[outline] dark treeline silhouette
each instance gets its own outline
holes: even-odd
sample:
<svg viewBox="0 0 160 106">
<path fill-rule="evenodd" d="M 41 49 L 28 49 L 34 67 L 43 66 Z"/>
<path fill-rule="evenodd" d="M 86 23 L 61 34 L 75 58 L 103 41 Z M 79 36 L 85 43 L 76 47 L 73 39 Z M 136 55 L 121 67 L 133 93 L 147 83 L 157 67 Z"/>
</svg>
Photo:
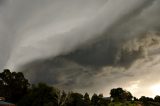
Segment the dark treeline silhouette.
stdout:
<svg viewBox="0 0 160 106">
<path fill-rule="evenodd" d="M 134 98 L 131 93 L 121 88 L 115 88 L 111 89 L 110 93 L 110 97 L 103 97 L 103 94 L 94 94 L 90 97 L 88 93 L 83 94 L 74 92 L 68 92 L 62 91 L 58 89 L 48 85 L 44 83 L 39 83 L 35 85 L 31 85 L 27 79 L 24 76 L 22 72 L 11 72 L 10 70 L 6 69 L 4 71 L 0 73 L 0 97 L 5 97 L 6 101 L 14 103 L 18 106 L 159 106 L 160 100 L 160 96 L 156 96 L 154 99 L 152 98 L 147 97 L 143 96 L 139 99 L 138 100 L 135 96 Z M 120 104 L 121 105 L 116 105 L 116 104 Z"/>
</svg>

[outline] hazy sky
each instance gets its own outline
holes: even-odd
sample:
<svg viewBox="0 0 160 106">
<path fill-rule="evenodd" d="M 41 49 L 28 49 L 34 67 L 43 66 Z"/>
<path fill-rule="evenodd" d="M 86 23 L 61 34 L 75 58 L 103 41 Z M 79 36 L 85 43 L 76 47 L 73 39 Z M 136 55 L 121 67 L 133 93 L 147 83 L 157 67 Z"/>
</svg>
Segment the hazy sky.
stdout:
<svg viewBox="0 0 160 106">
<path fill-rule="evenodd" d="M 0 0 L 0 69 L 9 68 L 13 71 L 22 71 L 25 75 L 33 83 L 40 82 L 44 82 L 66 90 L 72 90 L 80 92 L 99 93 L 109 94 L 109 90 L 114 87 L 122 87 L 132 92 L 137 97 L 144 95 L 147 96 L 154 96 L 160 94 L 160 80 L 159 76 L 160 72 L 160 25 L 159 19 L 160 19 L 160 0 Z"/>
</svg>

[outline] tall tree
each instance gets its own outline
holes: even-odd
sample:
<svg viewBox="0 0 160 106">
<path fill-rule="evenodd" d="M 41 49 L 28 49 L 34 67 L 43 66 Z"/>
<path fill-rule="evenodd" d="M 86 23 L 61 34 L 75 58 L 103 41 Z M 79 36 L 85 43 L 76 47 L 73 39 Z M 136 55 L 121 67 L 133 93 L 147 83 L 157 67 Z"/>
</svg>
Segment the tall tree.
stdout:
<svg viewBox="0 0 160 106">
<path fill-rule="evenodd" d="M 0 95 L 6 98 L 6 100 L 14 103 L 18 102 L 27 92 L 29 85 L 30 85 L 28 81 L 24 76 L 23 73 L 19 72 L 10 72 L 10 70 L 9 69 L 5 69 L 1 74 L 0 72 Z"/>
<path fill-rule="evenodd" d="M 21 100 L 18 104 L 18 106 L 58 106 L 58 96 L 57 89 L 54 88 L 43 83 L 39 83 L 38 85 L 33 85 L 31 89 L 29 91 L 27 95 L 23 98 Z"/>
<path fill-rule="evenodd" d="M 67 103 L 66 101 L 66 106 L 84 106 L 84 104 L 83 95 L 79 93 L 75 93 L 71 92 L 68 94 Z"/>
<path fill-rule="evenodd" d="M 156 102 L 160 102 L 160 96 L 158 94 L 156 97 L 155 95 L 154 101 Z"/>
<path fill-rule="evenodd" d="M 91 105 L 91 101 L 88 93 L 85 93 L 84 97 L 84 101 L 85 105 L 83 106 L 90 106 Z"/>
<path fill-rule="evenodd" d="M 123 101 L 128 100 L 128 101 L 132 100 L 133 96 L 132 95 L 129 91 L 124 90 L 121 88 L 117 88 L 115 89 L 111 89 L 110 94 L 112 99 L 113 97 L 114 101 Z"/>
<path fill-rule="evenodd" d="M 145 106 L 150 106 L 150 103 L 148 102 L 153 102 L 154 100 L 153 99 L 149 97 L 141 96 L 142 97 L 138 100 L 141 101 L 144 105 Z"/>
<path fill-rule="evenodd" d="M 91 97 L 91 102 L 93 106 L 98 106 L 99 96 L 97 94 L 93 94 L 92 99 Z"/>
<path fill-rule="evenodd" d="M 66 93 L 63 91 L 61 92 L 59 89 L 57 93 L 58 95 L 57 102 L 58 100 L 58 106 L 65 106 L 65 104 L 67 101 L 67 97 L 68 97 Z"/>
</svg>

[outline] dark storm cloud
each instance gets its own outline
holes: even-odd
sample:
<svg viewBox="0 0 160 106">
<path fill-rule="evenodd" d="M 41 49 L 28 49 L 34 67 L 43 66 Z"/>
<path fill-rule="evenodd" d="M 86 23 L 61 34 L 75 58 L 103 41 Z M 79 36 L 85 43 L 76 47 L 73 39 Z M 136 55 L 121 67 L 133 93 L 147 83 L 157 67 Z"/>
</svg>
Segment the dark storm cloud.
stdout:
<svg viewBox="0 0 160 106">
<path fill-rule="evenodd" d="M 68 55 L 59 56 L 55 58 L 51 58 L 39 60 L 34 61 L 28 64 L 23 66 L 20 70 L 24 72 L 27 77 L 34 83 L 43 81 L 52 85 L 52 84 L 64 89 L 64 88 L 68 90 L 73 89 L 87 88 L 93 86 L 95 90 L 96 89 L 99 89 L 94 85 L 97 85 L 96 81 L 98 81 L 104 78 L 104 82 L 107 82 L 107 85 L 113 83 L 115 78 L 118 79 L 129 77 L 133 78 L 132 77 L 136 76 L 135 74 L 131 73 L 124 73 L 129 63 L 131 66 L 134 61 L 135 61 L 139 58 L 144 58 L 145 54 L 142 53 L 145 52 L 142 47 L 149 47 L 153 45 L 157 45 L 159 41 L 158 37 L 160 36 L 160 34 L 156 35 L 158 36 L 153 37 L 148 37 L 148 34 L 143 37 L 139 38 L 136 42 L 139 46 L 137 48 L 133 41 L 136 40 L 130 41 L 133 46 L 133 48 L 127 48 L 131 46 L 127 42 L 123 45 L 127 44 L 127 47 L 122 48 L 124 47 L 118 49 L 117 52 L 121 49 L 120 53 L 121 53 L 117 64 L 114 63 L 115 59 L 117 53 L 112 53 L 109 55 L 98 51 L 103 51 L 106 48 L 103 44 L 103 47 L 98 49 L 91 49 L 90 46 L 84 50 L 79 50 L 78 52 L 76 51 Z M 114 58 L 113 60 L 106 59 L 111 56 L 115 57 Z M 103 69 L 105 67 L 110 67 L 112 68 L 107 68 L 105 72 Z M 93 53 L 97 51 L 96 55 Z M 111 48 L 107 51 L 112 50 Z M 70 55 L 74 57 L 69 57 Z M 115 70 L 111 70 L 114 68 L 115 68 Z M 121 68 L 119 66 L 120 64 Z M 147 40 L 147 45 L 146 43 Z M 91 45 L 94 46 L 96 45 Z M 127 50 L 130 49 L 132 50 Z M 109 51 L 112 52 L 114 51 Z"/>
<path fill-rule="evenodd" d="M 122 45 L 129 40 L 134 38 L 138 36 L 140 40 L 140 38 L 148 31 L 151 30 L 156 30 L 160 25 L 160 24 L 157 25 L 156 23 L 158 22 L 158 18 L 160 18 L 160 14 L 156 14 L 158 13 L 158 11 L 152 16 L 148 16 L 148 13 L 140 14 L 144 10 L 145 12 L 145 8 L 152 6 L 153 5 L 149 3 L 153 3 L 153 1 L 149 1 L 148 3 L 147 1 L 143 8 L 141 7 L 142 8 L 136 10 L 131 14 L 123 19 L 122 19 L 116 24 L 112 26 L 111 31 L 108 31 L 105 33 L 100 37 L 99 38 L 92 41 L 87 45 L 87 44 L 84 46 L 73 52 L 69 54 L 64 56 L 65 57 L 73 60 L 79 63 L 80 64 L 88 66 L 101 67 L 108 65 L 119 65 L 126 66 L 131 65 L 133 61 L 137 59 L 142 57 L 144 51 L 140 49 L 143 49 L 144 48 L 139 46 L 139 48 L 135 50 L 130 51 L 126 50 L 130 48 L 134 48 L 135 47 L 131 47 L 132 45 L 131 46 L 125 49 L 121 47 L 123 46 Z M 121 55 L 121 57 L 117 57 L 117 55 Z M 153 12 L 152 10 L 149 14 L 150 14 Z M 151 22 L 150 23 L 151 20 L 155 20 Z M 148 17 L 148 19 L 145 18 Z M 153 18 L 156 17 L 156 19 Z M 156 9 L 159 10 L 160 10 L 160 9 Z M 151 28 L 153 29 L 148 29 Z M 116 59 L 119 58 L 118 60 Z"/>
<path fill-rule="evenodd" d="M 5 0 L 0 0 L 0 5 L 2 5 Z"/>
<path fill-rule="evenodd" d="M 141 1 L 137 0 L 124 0 L 120 1 L 102 0 L 101 1 L 91 0 L 86 1 L 72 0 L 66 3 L 66 1 L 59 1 L 55 0 L 53 1 L 49 0 L 43 1 L 41 0 L 37 2 L 37 0 L 33 1 L 16 0 L 16 1 L 11 3 L 8 7 L 11 10 L 9 15 L 12 23 L 14 25 L 13 30 L 15 37 L 14 45 L 15 49 L 11 53 L 10 58 L 9 58 L 6 66 L 13 68 L 30 61 L 41 58 L 45 58 L 53 56 L 57 56 L 62 54 L 66 54 L 74 50 L 83 44 L 95 38 L 99 38 L 99 37 L 104 30 L 109 30 L 109 28 L 124 18 L 130 16 L 127 14 L 134 14 L 138 11 L 140 11 L 152 1 L 144 0 Z M 42 7 L 43 4 L 43 9 Z M 57 11 L 58 8 L 58 13 Z"/>
<path fill-rule="evenodd" d="M 57 56 L 59 57 L 51 57 L 46 59 L 38 60 L 32 62 L 26 65 L 22 66 L 22 68 L 29 79 L 34 82 L 44 81 L 64 89 L 71 90 L 69 89 L 77 90 L 86 89 L 90 92 L 101 91 L 106 85 L 111 86 L 123 85 L 122 81 L 127 79 L 131 81 L 136 79 L 137 81 L 143 76 L 139 76 L 140 73 L 147 73 L 143 70 L 141 72 L 138 72 L 137 66 L 139 59 L 143 59 L 155 54 L 151 52 L 146 50 L 146 49 L 150 48 L 154 45 L 158 45 L 159 39 L 159 34 L 157 33 L 157 29 L 160 25 L 156 24 L 160 18 L 160 14 L 158 14 L 158 10 L 160 10 L 159 6 L 156 1 L 152 6 L 147 6 L 147 8 L 142 10 L 131 17 L 124 21 L 118 22 L 117 26 L 113 27 L 111 31 L 105 33 L 99 38 L 86 43 L 81 46 L 76 50 L 68 54 Z M 144 78 L 147 75 L 143 75 Z M 152 12 L 153 16 L 150 15 Z M 43 78 L 40 76 L 45 76 Z M 93 87 L 93 89 L 88 89 Z M 160 52 L 156 53 L 157 54 Z"/>
<path fill-rule="evenodd" d="M 30 64 L 28 64 L 24 66 L 22 66 L 22 70 L 30 80 L 34 83 L 40 82 L 42 81 L 48 83 L 52 85 L 53 84 L 58 86 L 61 88 L 65 88 L 69 90 L 69 89 L 74 88 L 74 89 L 77 88 L 91 86 L 93 82 L 90 80 L 93 79 L 89 76 L 94 76 L 94 70 L 96 69 L 93 69 L 81 66 L 74 62 L 61 57 L 57 57 L 53 59 L 39 60 L 35 61 Z M 84 81 L 86 80 L 86 77 L 88 77 L 88 81 Z M 42 77 L 43 76 L 45 77 Z"/>
</svg>

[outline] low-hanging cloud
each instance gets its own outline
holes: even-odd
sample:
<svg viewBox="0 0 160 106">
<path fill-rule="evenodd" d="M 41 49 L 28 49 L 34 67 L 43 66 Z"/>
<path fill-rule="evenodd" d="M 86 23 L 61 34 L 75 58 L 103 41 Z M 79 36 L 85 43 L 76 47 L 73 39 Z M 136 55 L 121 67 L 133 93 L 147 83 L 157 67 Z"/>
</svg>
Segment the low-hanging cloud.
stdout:
<svg viewBox="0 0 160 106">
<path fill-rule="evenodd" d="M 11 19 L 14 26 L 15 35 L 16 39 L 14 43 L 15 47 L 12 51 L 11 55 L 8 61 L 7 65 L 11 65 L 11 67 L 31 61 L 35 59 L 48 57 L 51 56 L 57 56 L 61 54 L 67 53 L 73 50 L 80 45 L 94 38 L 99 36 L 102 32 L 113 25 L 121 19 L 129 14 L 133 12 L 142 10 L 141 6 L 145 6 L 151 2 L 146 0 L 140 1 L 136 0 L 136 1 L 129 0 L 115 1 L 110 1 L 103 0 L 98 2 L 96 1 L 89 2 L 83 1 L 75 1 L 71 0 L 70 3 L 65 4 L 66 1 L 51 1 L 49 0 L 45 2 L 43 1 L 38 1 L 17 1 L 15 2 L 20 5 L 17 6 L 13 1 L 13 5 L 9 5 L 12 10 L 13 7 L 12 13 L 13 15 Z M 42 8 L 41 9 L 42 3 L 48 3 L 51 5 L 47 5 Z M 22 51 L 26 52 L 29 51 L 29 52 L 26 56 Z M 32 5 L 29 8 L 26 6 L 30 4 Z M 21 12 L 21 17 L 15 17 L 20 14 Z M 128 4 L 124 7 L 124 3 Z M 16 65 L 12 66 L 12 64 L 13 63 Z M 68 6 L 72 4 L 74 6 Z M 32 10 L 32 12 L 28 12 Z M 15 11 L 15 15 L 13 14 Z M 63 6 L 63 8 L 60 7 Z"/>
<path fill-rule="evenodd" d="M 158 72 L 156 69 L 159 60 L 159 36 L 160 24 L 158 24 L 160 17 L 160 2 L 157 0 L 83 0 L 71 0 L 67 1 L 63 0 L 59 1 L 60 0 L 14 0 L 16 1 L 6 0 L 2 6 L 2 11 L 0 14 L 0 24 L 1 22 L 0 31 L 1 35 L 0 44 L 1 51 L 0 59 L 1 63 L 0 66 L 24 72 L 27 78 L 29 78 L 32 83 L 41 82 L 45 82 L 63 89 L 70 90 L 74 90 L 82 92 L 87 91 L 91 93 L 96 92 L 104 92 L 115 86 L 122 86 L 136 92 L 134 94 L 139 94 L 135 89 L 142 91 L 140 85 L 145 83 L 145 86 L 150 86 L 152 82 L 159 80 L 158 78 L 146 83 L 143 78 L 149 79 L 148 76 L 150 75 L 155 77 Z M 153 70 L 152 75 L 149 69 Z M 122 82 L 127 80 L 128 82 L 124 83 Z M 145 67 L 152 66 L 148 69 Z M 144 92 L 140 93 L 144 95 Z"/>
</svg>

